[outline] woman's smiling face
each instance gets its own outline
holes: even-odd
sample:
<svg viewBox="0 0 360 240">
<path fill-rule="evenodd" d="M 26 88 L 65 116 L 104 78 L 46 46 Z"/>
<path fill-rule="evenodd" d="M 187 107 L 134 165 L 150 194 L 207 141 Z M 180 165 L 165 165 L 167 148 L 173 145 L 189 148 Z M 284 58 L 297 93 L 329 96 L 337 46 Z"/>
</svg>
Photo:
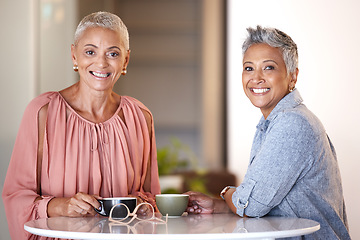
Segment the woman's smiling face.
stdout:
<svg viewBox="0 0 360 240">
<path fill-rule="evenodd" d="M 80 81 L 84 83 L 90 88 L 94 90 L 101 91 L 112 89 L 114 85 L 120 76 L 123 69 L 127 67 L 129 56 L 129 51 L 126 50 L 121 36 L 118 32 L 112 30 L 99 27 L 91 27 L 86 29 L 80 38 L 76 46 L 72 46 L 72 55 L 74 64 L 78 65 L 78 69 L 80 77 Z"/>
<path fill-rule="evenodd" d="M 243 62 L 242 82 L 245 93 L 252 103 L 252 104 L 260 109 L 265 118 L 269 115 L 274 108 L 281 99 L 290 92 L 291 87 L 295 86 L 297 74 L 287 74 L 286 66 L 281 51 L 277 48 L 272 47 L 267 44 L 259 43 L 260 44 L 255 44 L 248 48 L 244 55 Z"/>
</svg>

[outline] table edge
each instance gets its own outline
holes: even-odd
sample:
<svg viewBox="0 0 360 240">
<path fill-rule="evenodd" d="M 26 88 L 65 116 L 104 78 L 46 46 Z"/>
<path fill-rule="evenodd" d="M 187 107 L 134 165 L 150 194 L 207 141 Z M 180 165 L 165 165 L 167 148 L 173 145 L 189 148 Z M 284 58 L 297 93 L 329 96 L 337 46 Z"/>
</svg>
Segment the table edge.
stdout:
<svg viewBox="0 0 360 240">
<path fill-rule="evenodd" d="M 269 238 L 269 232 L 260 232 L 238 233 L 200 233 L 178 234 L 129 234 L 107 233 L 82 232 L 76 233 L 68 231 L 53 230 L 37 228 L 32 227 L 25 225 L 28 223 L 24 223 L 24 230 L 32 234 L 41 236 L 57 238 L 81 239 L 85 240 L 90 239 L 119 239 L 119 235 L 121 235 L 121 239 L 125 240 L 144 239 L 148 239 L 154 237 L 160 240 L 164 239 L 168 240 L 171 235 L 171 239 L 179 240 L 188 239 L 186 240 L 195 239 L 197 240 L 202 239 L 212 240 L 219 239 L 230 239 L 265 238 Z M 289 230 L 278 232 L 274 238 L 290 237 L 299 236 L 310 234 L 319 230 L 321 225 L 316 221 L 310 219 L 306 219 L 318 223 L 314 226 L 301 229 Z"/>
</svg>

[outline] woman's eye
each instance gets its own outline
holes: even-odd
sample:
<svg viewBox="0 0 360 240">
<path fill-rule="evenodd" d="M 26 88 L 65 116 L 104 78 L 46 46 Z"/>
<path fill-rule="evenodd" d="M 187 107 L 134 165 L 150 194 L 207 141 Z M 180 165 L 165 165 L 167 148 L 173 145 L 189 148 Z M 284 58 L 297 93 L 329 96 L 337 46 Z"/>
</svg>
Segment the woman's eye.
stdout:
<svg viewBox="0 0 360 240">
<path fill-rule="evenodd" d="M 115 52 L 112 52 L 108 53 L 108 56 L 114 58 L 115 58 L 119 56 L 119 53 Z"/>
<path fill-rule="evenodd" d="M 266 65 L 265 70 L 271 70 L 276 69 L 272 66 L 267 66 Z"/>
<path fill-rule="evenodd" d="M 90 50 L 89 50 L 85 52 L 87 56 L 88 55 L 94 55 L 95 54 L 94 51 Z"/>
<path fill-rule="evenodd" d="M 252 71 L 254 69 L 251 67 L 244 67 L 244 70 L 247 71 Z"/>
</svg>

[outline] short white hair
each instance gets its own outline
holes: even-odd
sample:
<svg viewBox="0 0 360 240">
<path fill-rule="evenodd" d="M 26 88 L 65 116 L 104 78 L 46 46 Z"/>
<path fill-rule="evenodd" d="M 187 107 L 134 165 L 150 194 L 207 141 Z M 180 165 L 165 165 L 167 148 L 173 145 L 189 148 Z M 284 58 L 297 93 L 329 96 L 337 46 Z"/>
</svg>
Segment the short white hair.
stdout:
<svg viewBox="0 0 360 240">
<path fill-rule="evenodd" d="M 290 36 L 279 30 L 275 28 L 268 28 L 262 27 L 258 25 L 256 28 L 250 28 L 252 27 L 247 28 L 248 35 L 243 44 L 242 48 L 243 56 L 247 50 L 254 44 L 263 43 L 267 44 L 272 47 L 280 49 L 282 53 L 283 57 L 287 70 L 288 74 L 296 72 L 296 70 L 298 67 L 298 51 L 296 43 L 292 40 Z"/>
<path fill-rule="evenodd" d="M 104 12 L 100 11 L 88 15 L 83 18 L 80 22 L 75 32 L 74 41 L 74 45 L 78 45 L 77 44 L 81 36 L 85 30 L 91 27 L 100 27 L 113 30 L 119 32 L 122 38 L 123 38 L 123 42 L 125 46 L 126 50 L 129 50 L 129 34 L 126 26 L 123 22 L 117 15 L 108 12 Z"/>
</svg>

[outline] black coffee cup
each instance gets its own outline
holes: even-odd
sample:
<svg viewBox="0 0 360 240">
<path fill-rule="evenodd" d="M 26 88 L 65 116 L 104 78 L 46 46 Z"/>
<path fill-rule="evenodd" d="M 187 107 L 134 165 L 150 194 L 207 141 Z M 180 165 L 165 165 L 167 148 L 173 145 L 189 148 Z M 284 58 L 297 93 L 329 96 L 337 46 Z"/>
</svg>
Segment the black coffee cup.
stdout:
<svg viewBox="0 0 360 240">
<path fill-rule="evenodd" d="M 121 203 L 126 205 L 131 213 L 133 212 L 137 204 L 137 199 L 134 197 L 117 197 L 115 198 L 108 198 L 98 199 L 99 202 L 101 206 L 100 209 L 95 209 L 96 212 L 103 216 L 105 216 L 109 217 L 111 209 L 114 207 L 112 214 L 112 218 L 124 218 L 128 215 L 128 211 L 125 206 L 122 205 L 114 206 Z"/>
</svg>

